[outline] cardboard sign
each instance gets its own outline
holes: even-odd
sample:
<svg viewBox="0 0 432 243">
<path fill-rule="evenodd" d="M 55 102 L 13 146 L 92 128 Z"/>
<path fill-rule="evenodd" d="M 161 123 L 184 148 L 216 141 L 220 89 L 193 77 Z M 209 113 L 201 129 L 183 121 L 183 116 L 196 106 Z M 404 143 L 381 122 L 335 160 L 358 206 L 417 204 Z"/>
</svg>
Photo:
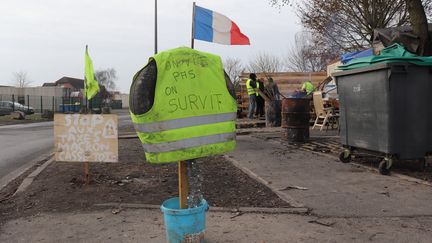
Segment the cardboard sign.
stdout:
<svg viewBox="0 0 432 243">
<path fill-rule="evenodd" d="M 93 114 L 89 115 L 83 114 L 55 114 L 54 119 L 55 155 L 56 161 L 87 162 L 118 162 L 118 126 L 117 115 L 100 114 Z"/>
</svg>

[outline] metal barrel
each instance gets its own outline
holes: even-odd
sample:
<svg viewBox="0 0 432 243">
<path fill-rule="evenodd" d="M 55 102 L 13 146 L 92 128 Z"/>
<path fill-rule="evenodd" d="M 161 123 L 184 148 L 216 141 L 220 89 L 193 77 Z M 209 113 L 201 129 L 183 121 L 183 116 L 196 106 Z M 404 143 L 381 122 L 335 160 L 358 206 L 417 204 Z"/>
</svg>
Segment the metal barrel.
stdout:
<svg viewBox="0 0 432 243">
<path fill-rule="evenodd" d="M 289 141 L 298 142 L 306 142 L 309 138 L 310 103 L 310 99 L 304 98 L 284 98 L 282 101 L 282 120 L 281 124 L 283 129 L 283 137 Z"/>
</svg>

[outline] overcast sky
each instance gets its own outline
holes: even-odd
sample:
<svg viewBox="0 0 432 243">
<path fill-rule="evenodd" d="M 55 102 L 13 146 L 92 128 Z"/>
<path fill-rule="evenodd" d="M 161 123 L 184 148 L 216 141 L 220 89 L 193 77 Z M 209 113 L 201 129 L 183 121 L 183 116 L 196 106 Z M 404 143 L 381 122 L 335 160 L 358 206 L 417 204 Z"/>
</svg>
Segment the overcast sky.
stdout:
<svg viewBox="0 0 432 243">
<path fill-rule="evenodd" d="M 117 85 L 119 90 L 128 93 L 133 75 L 144 66 L 154 50 L 154 0 L 91 0 L 18 0 L 14 1 L 3 1 L 0 5 L 0 85 L 7 85 L 12 83 L 14 71 L 26 71 L 34 87 L 45 82 L 53 82 L 64 76 L 82 78 L 84 71 L 84 55 L 85 45 L 89 44 L 89 52 L 94 64 L 95 69 L 114 68 L 118 73 Z M 298 18 L 289 6 L 280 10 L 269 5 L 267 0 L 196 0 L 198 5 L 223 14 L 232 19 L 249 38 L 251 42 L 251 46 L 227 46 L 195 40 L 195 48 L 220 55 L 222 58 L 233 57 L 242 59 L 245 63 L 261 52 L 265 52 L 280 56 L 284 55 L 293 43 L 295 34 L 301 29 Z M 192 0 L 158 0 L 158 9 L 159 51 L 182 46 L 190 46 L 192 10 Z"/>
</svg>

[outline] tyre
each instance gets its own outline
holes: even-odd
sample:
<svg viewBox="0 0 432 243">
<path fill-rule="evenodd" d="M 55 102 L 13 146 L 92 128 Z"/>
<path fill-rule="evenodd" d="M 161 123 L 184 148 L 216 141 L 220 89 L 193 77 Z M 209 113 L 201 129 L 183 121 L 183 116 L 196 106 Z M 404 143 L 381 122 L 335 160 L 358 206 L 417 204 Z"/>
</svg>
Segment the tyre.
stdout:
<svg viewBox="0 0 432 243">
<path fill-rule="evenodd" d="M 419 160 L 419 161 L 421 169 L 422 172 L 423 170 L 423 173 L 426 169 L 426 159 L 424 158 L 422 159 Z"/>
<path fill-rule="evenodd" d="M 345 152 L 346 151 L 344 151 L 340 153 L 339 156 L 339 160 L 343 163 L 349 163 L 351 160 L 351 154 L 348 154 L 348 157 Z"/>
<path fill-rule="evenodd" d="M 390 161 L 385 159 L 383 159 L 380 163 L 378 168 L 380 173 L 380 174 L 385 175 L 389 175 L 391 170 L 391 166 L 392 166 Z"/>
</svg>

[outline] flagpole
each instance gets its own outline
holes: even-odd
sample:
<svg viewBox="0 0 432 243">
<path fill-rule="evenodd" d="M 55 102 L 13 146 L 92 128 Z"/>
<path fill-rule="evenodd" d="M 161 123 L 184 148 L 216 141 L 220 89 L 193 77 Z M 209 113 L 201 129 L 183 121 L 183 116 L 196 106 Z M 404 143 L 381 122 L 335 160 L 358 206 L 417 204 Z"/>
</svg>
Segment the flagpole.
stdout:
<svg viewBox="0 0 432 243">
<path fill-rule="evenodd" d="M 84 161 L 84 179 L 85 185 L 89 185 L 90 183 L 89 167 L 89 163 L 88 161 Z M 87 84 L 86 75 L 84 75 L 84 90 L 85 96 L 84 94 L 85 104 L 85 113 L 83 114 L 87 115 L 89 111 L 88 112 L 88 107 L 89 103 L 87 99 Z M 88 52 L 88 46 L 86 43 L 86 49 L 85 54 L 87 58 Z M 87 63 L 86 58 L 85 63 L 85 67 Z M 70 106 L 71 108 L 71 103 Z"/>
<path fill-rule="evenodd" d="M 196 2 L 193 2 L 192 20 L 192 26 L 191 41 L 191 48 L 194 49 L 194 26 L 195 28 L 194 23 L 195 10 Z"/>
<path fill-rule="evenodd" d="M 157 0 L 155 0 L 155 22 L 154 20 L 155 25 L 154 30 L 155 30 L 154 37 L 155 38 L 154 41 L 154 54 L 157 54 L 158 50 L 157 35 L 158 35 L 157 30 Z"/>
<path fill-rule="evenodd" d="M 88 107 L 89 103 L 88 105 L 87 94 L 87 89 L 86 78 L 84 75 L 84 95 L 85 99 L 84 97 L 85 101 L 85 114 L 89 113 L 88 112 Z M 88 52 L 88 45 L 86 45 L 86 55 Z"/>
</svg>

